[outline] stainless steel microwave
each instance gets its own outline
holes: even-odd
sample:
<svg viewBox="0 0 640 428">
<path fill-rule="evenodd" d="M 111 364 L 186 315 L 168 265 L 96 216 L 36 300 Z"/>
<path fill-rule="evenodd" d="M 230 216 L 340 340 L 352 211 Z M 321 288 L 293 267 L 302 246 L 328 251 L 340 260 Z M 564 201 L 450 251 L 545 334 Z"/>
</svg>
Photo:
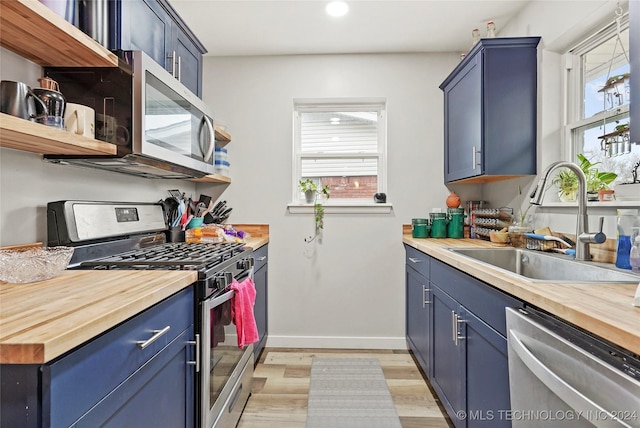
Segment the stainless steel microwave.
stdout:
<svg viewBox="0 0 640 428">
<path fill-rule="evenodd" d="M 119 67 L 44 67 L 45 75 L 58 82 L 60 91 L 69 103 L 75 103 L 91 107 L 95 112 L 95 138 L 117 145 L 117 155 L 92 156 L 80 155 L 44 155 L 44 161 L 103 169 L 150 178 L 200 178 L 214 173 L 214 153 L 215 139 L 212 113 L 206 104 L 150 57 L 141 51 L 118 51 Z"/>
</svg>

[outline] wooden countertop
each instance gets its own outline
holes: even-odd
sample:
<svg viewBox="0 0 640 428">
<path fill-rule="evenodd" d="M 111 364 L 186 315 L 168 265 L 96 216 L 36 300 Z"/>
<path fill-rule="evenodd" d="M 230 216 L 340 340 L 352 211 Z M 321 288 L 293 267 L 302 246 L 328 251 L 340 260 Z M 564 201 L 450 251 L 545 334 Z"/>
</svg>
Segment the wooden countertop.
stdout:
<svg viewBox="0 0 640 428">
<path fill-rule="evenodd" d="M 12 284 L 0 282 L 0 364 L 39 364 L 48 362 L 145 310 L 188 286 L 197 280 L 197 273 L 192 271 L 126 271 L 66 270 L 56 278 L 27 284 Z M 245 244 L 255 250 L 269 242 L 268 225 L 237 225 L 236 229 L 250 232 Z"/>
<path fill-rule="evenodd" d="M 25 284 L 0 283 L 0 363 L 35 364 L 47 362 L 78 346 L 183 289 L 197 280 L 197 273 L 192 271 L 119 271 L 68 270 L 57 277 L 49 280 Z"/>
<path fill-rule="evenodd" d="M 557 316 L 635 353 L 640 355 L 640 308 L 632 306 L 633 299 L 637 284 L 600 284 L 574 283 L 570 284 L 538 282 L 532 283 L 510 276 L 499 270 L 490 268 L 483 264 L 447 250 L 452 247 L 496 247 L 491 242 L 474 239 L 418 239 L 405 232 L 403 236 L 403 242 L 421 251 L 520 299 Z"/>
</svg>

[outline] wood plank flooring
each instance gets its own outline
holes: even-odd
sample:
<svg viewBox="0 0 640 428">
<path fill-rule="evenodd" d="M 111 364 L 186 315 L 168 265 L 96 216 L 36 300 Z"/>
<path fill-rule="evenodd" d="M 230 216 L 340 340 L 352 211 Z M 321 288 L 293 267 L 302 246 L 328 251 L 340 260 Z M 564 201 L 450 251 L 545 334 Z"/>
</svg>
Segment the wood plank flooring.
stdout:
<svg viewBox="0 0 640 428">
<path fill-rule="evenodd" d="M 317 355 L 335 358 L 378 358 L 382 368 L 403 428 L 451 428 L 451 424 L 445 416 L 435 395 L 417 367 L 409 351 L 379 350 L 309 349 L 265 348 L 255 369 L 252 393 L 237 427 L 240 428 L 305 428 L 308 394 L 312 356 Z"/>
</svg>

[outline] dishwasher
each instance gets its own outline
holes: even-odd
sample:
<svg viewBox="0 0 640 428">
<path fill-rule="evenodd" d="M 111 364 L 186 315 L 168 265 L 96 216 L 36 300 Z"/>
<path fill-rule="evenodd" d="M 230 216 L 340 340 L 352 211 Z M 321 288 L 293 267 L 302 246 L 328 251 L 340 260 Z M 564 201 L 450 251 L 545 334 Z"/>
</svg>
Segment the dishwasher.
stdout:
<svg viewBox="0 0 640 428">
<path fill-rule="evenodd" d="M 511 408 L 503 413 L 503 417 L 510 419 L 513 427 L 640 427 L 640 357 L 590 334 L 548 314 L 532 308 L 520 309 L 506 308 L 508 339 L 508 359 L 510 383 Z"/>
</svg>

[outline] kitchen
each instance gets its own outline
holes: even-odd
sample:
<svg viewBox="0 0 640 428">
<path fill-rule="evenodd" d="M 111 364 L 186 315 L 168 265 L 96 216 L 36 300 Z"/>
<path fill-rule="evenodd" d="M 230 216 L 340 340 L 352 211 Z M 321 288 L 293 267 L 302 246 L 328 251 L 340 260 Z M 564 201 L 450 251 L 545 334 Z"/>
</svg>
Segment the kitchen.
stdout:
<svg viewBox="0 0 640 428">
<path fill-rule="evenodd" d="M 426 53 L 244 56 L 204 57 L 203 99 L 210 104 L 233 138 L 229 146 L 232 184 L 227 186 L 182 181 L 176 183 L 42 163 L 39 155 L 1 148 L 1 245 L 46 241 L 46 202 L 64 199 L 130 201 L 145 200 L 154 201 L 164 197 L 167 189 L 176 187 L 193 194 L 207 193 L 217 199 L 222 195 L 234 208 L 230 223 L 268 223 L 271 258 L 269 308 L 269 347 L 405 349 L 404 326 L 404 251 L 400 239 L 402 225 L 436 207 L 442 207 L 449 191 L 442 181 L 443 129 L 442 93 L 438 86 L 459 62 L 460 51 L 470 46 L 470 32 L 464 27 L 465 43 L 448 52 Z M 304 242 L 312 226 L 309 216 L 292 214 L 286 210 L 291 200 L 291 111 L 293 98 L 375 97 L 386 96 L 389 105 L 388 134 L 389 149 L 387 195 L 394 208 L 390 214 L 327 214 L 322 244 L 311 246 Z M 551 11 L 544 3 L 530 2 L 497 32 L 499 37 L 537 35 L 544 39 L 537 56 L 540 62 L 538 124 L 538 170 L 563 157 L 559 142 L 561 119 L 561 52 L 575 42 L 581 33 L 611 18 L 617 2 L 555 2 Z M 513 206 L 518 184 L 526 189 L 535 181 L 533 176 L 499 183 L 450 185 L 464 200 L 489 200 L 493 206 Z M 37 82 L 42 68 L 3 48 L 1 79 Z M 561 225 L 549 224 L 553 229 L 571 232 L 575 226 L 575 212 L 560 216 Z M 606 218 L 605 233 L 615 237 L 615 215 Z M 592 216 L 591 231 L 597 226 L 597 216 Z"/>
</svg>

